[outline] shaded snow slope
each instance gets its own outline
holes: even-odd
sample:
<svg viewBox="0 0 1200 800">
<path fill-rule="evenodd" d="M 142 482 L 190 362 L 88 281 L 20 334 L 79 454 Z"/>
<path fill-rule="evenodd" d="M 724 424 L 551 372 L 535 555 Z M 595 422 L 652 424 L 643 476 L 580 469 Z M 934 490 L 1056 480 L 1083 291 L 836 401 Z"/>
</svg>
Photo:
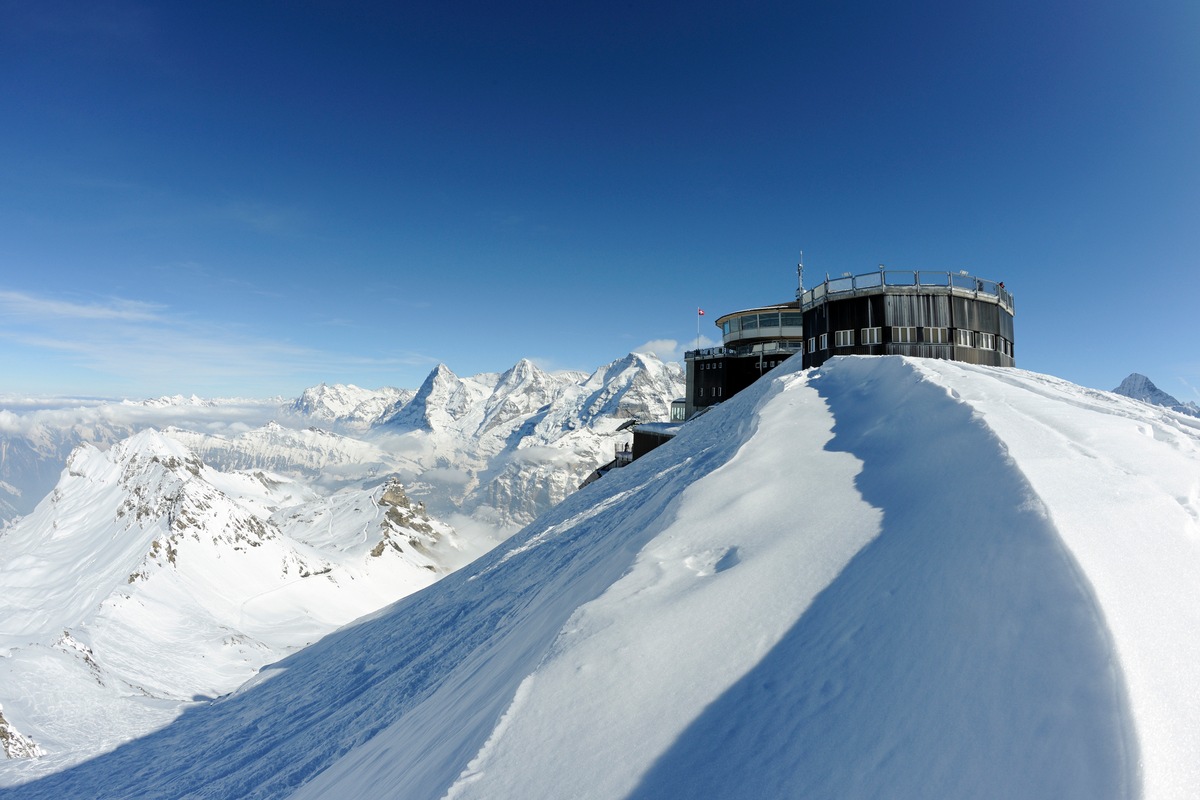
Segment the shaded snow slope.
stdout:
<svg viewBox="0 0 1200 800">
<path fill-rule="evenodd" d="M 789 364 L 686 427 L 676 440 L 575 494 L 476 563 L 270 667 L 233 695 L 193 707 L 170 726 L 86 764 L 0 792 L 0 799 L 92 795 L 132 797 L 871 797 L 1192 797 L 1200 793 L 1200 709 L 1194 687 L 1200 684 L 1200 433 L 1189 417 L 1031 373 L 889 357 L 836 359 L 809 373 Z"/>
</svg>

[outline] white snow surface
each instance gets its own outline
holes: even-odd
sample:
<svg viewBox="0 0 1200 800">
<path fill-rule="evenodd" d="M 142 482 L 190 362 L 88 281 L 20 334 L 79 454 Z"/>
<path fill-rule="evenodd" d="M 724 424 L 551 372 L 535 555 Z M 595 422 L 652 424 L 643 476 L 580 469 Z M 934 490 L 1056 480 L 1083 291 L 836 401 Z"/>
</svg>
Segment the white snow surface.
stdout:
<svg viewBox="0 0 1200 800">
<path fill-rule="evenodd" d="M 422 798 L 1109 797 L 1193 798 L 1200 792 L 1200 422 L 1185 415 L 1033 373 L 896 357 L 850 357 L 805 372 L 790 363 L 684 428 L 675 440 L 573 495 L 473 564 L 275 664 L 231 695 L 193 705 L 171 725 L 82 764 L 44 776 L 36 760 L 6 764 L 0 797 Z"/>
<path fill-rule="evenodd" d="M 453 530 L 414 507 L 396 482 L 320 496 L 302 484 L 262 472 L 223 473 L 208 467 L 181 443 L 148 429 L 103 451 L 86 444 L 75 450 L 56 489 L 30 514 L 0 533 L 0 703 L 9 728 L 50 757 L 29 766 L 36 771 L 76 761 L 169 722 L 188 702 L 230 692 L 265 665 L 316 640 L 341 625 L 430 584 L 463 561 Z M 0 740 L 0 756 L 29 750 Z"/>
</svg>

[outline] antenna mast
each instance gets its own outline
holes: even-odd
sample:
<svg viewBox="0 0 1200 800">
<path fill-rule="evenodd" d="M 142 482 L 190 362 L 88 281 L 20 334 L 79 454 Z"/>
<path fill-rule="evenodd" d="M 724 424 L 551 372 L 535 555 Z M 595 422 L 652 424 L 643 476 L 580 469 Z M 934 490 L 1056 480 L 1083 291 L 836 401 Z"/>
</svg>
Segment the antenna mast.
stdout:
<svg viewBox="0 0 1200 800">
<path fill-rule="evenodd" d="M 797 266 L 798 283 L 797 298 L 799 299 L 803 292 L 803 273 L 804 269 L 803 264 L 803 251 L 800 251 L 800 257 Z"/>
</svg>

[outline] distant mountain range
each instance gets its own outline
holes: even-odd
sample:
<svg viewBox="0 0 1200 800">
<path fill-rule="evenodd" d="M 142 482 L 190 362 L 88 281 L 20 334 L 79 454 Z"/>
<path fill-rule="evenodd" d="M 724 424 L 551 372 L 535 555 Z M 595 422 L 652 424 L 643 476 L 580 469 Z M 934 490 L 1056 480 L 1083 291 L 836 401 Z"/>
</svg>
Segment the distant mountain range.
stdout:
<svg viewBox="0 0 1200 800">
<path fill-rule="evenodd" d="M 85 442 L 104 448 L 142 429 L 157 428 L 191 448 L 207 464 L 224 470 L 257 469 L 277 472 L 333 489 L 394 474 L 404 481 L 407 491 L 441 516 L 465 515 L 504 534 L 515 530 L 574 490 L 595 467 L 612 459 L 612 448 L 630 436 L 615 429 L 630 418 L 652 421 L 667 419 L 670 401 L 684 393 L 682 368 L 649 355 L 631 354 L 591 372 L 546 372 L 524 358 L 506 372 L 459 377 L 444 365 L 437 365 L 418 389 L 367 389 L 341 384 L 315 386 L 291 402 L 206 400 L 181 396 L 14 414 L 0 435 L 0 521 L 28 513 L 53 486 L 73 447 Z"/>
<path fill-rule="evenodd" d="M 682 369 L 651 356 L 631 354 L 590 373 L 549 373 L 524 359 L 505 372 L 462 378 L 439 364 L 416 391 L 321 384 L 291 402 L 205 400 L 184 396 L 7 414 L 0 442 L 0 495 L 6 523 L 0 530 L 0 753 L 9 757 L 77 760 L 169 722 L 194 700 L 226 694 L 273 661 L 453 571 L 566 497 L 631 434 L 617 429 L 630 419 L 662 420 L 683 390 Z"/>
</svg>

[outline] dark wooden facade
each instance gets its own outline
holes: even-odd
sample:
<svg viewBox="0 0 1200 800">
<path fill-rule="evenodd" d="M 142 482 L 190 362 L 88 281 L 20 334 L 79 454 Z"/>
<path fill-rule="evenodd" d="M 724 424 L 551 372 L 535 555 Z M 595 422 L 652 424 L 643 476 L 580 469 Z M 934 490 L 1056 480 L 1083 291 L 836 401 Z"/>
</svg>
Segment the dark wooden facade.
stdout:
<svg viewBox="0 0 1200 800">
<path fill-rule="evenodd" d="M 923 284 L 910 273 L 902 273 L 904 282 L 888 283 L 891 274 L 872 274 L 848 280 L 847 289 L 828 291 L 811 290 L 804 294 L 803 313 L 805 336 L 804 367 L 816 367 L 836 355 L 901 355 L 946 359 L 984 365 L 1010 367 L 1015 365 L 1014 332 L 1012 298 L 1001 284 L 961 275 L 934 274 Z M 860 288 L 853 282 L 860 279 L 869 284 Z"/>
</svg>

